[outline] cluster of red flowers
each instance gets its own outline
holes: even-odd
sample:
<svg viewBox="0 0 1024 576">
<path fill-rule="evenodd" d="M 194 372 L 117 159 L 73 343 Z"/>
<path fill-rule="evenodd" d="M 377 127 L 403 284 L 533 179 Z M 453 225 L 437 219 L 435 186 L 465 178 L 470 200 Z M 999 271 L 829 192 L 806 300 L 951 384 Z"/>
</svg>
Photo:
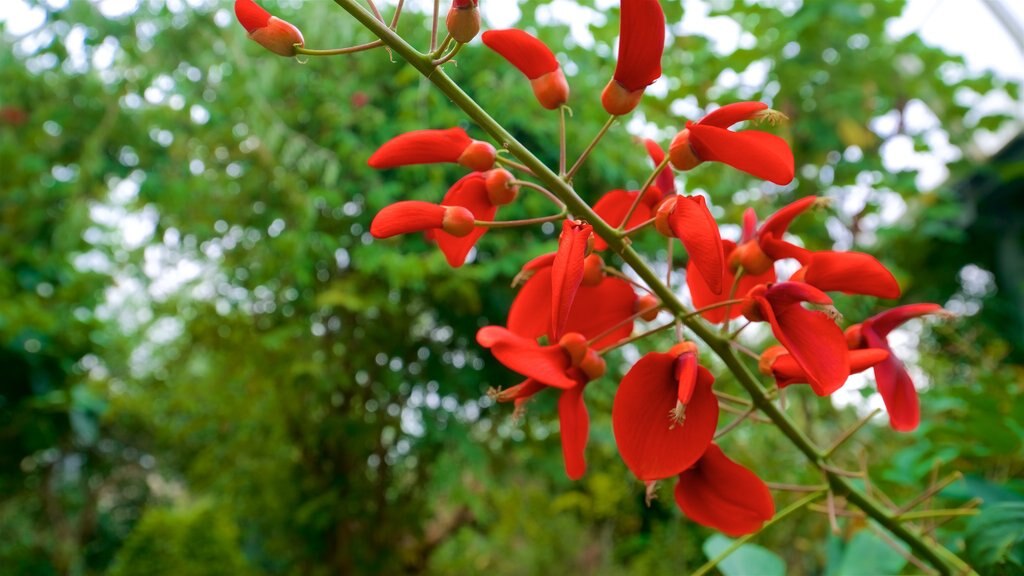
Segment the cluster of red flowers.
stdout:
<svg viewBox="0 0 1024 576">
<path fill-rule="evenodd" d="M 758 130 L 730 130 L 743 121 L 776 122 L 784 117 L 761 102 L 740 102 L 719 107 L 697 121 L 687 122 L 665 151 L 652 141 L 643 142 L 657 168 L 642 190 L 610 190 L 593 204 L 596 213 L 608 226 L 639 231 L 649 224 L 672 241 L 678 237 L 687 252 L 686 282 L 693 304 L 707 322 L 719 325 L 741 316 L 752 322 L 766 322 L 778 343 L 761 353 L 759 367 L 781 387 L 804 382 L 821 397 L 840 389 L 851 374 L 872 368 L 894 430 L 913 430 L 919 422 L 918 398 L 912 381 L 885 341 L 890 331 L 911 318 L 942 311 L 936 304 L 898 306 L 843 330 L 836 323 L 841 317 L 827 291 L 895 299 L 901 295 L 897 280 L 876 258 L 858 252 L 811 251 L 785 239 L 795 218 L 823 201 L 813 196 L 795 200 L 759 224 L 752 208 L 745 211 L 739 243 L 725 240 L 703 197 L 677 194 L 672 169 L 687 171 L 705 162 L 719 162 L 781 186 L 792 182 L 795 164 L 790 146 L 778 136 Z M 583 396 L 586 386 L 606 373 L 604 353 L 630 339 L 637 319 L 654 320 L 662 304 L 652 293 L 638 295 L 632 282 L 600 255 L 609 247 L 588 222 L 565 218 L 556 250 L 526 263 L 517 279 L 521 285 L 504 325 L 480 329 L 476 340 L 507 367 L 525 378 L 520 384 L 490 392 L 497 402 L 513 402 L 518 410 L 534 395 L 550 388 L 559 390 L 558 413 L 566 473 L 575 480 L 584 474 L 589 418 Z M 683 340 L 664 352 L 649 352 L 631 367 L 618 385 L 612 412 L 614 434 L 623 462 L 645 484 L 676 478 L 675 501 L 688 518 L 732 535 L 756 532 L 775 512 L 767 486 L 752 472 L 729 459 L 713 441 L 720 413 L 712 373 L 701 364 L 699 344 Z M 507 169 L 494 167 L 501 160 L 492 144 L 471 138 L 462 128 L 411 131 L 393 138 L 369 156 L 369 165 L 380 170 L 415 164 L 455 163 L 471 171 L 450 188 L 440 202 L 402 201 L 382 209 L 369 229 L 376 238 L 423 231 L 438 244 L 452 267 L 461 266 L 477 240 L 492 226 L 499 207 L 515 200 L 521 184 Z M 639 103 L 646 87 L 659 78 L 666 22 L 658 0 L 622 0 L 618 65 L 600 100 L 613 117 L 631 112 Z M 554 110 L 566 105 L 570 88 L 555 56 L 539 39 L 519 29 L 484 31 L 482 41 L 525 75 L 541 107 Z M 256 41 L 281 54 L 287 40 L 301 45 L 301 37 L 247 0 L 236 0 L 239 18 Z M 473 0 L 454 0 L 447 22 L 457 42 L 468 42 L 480 30 L 477 6 Z M 777 277 L 775 261 L 794 259 L 802 266 L 785 281 Z"/>
</svg>

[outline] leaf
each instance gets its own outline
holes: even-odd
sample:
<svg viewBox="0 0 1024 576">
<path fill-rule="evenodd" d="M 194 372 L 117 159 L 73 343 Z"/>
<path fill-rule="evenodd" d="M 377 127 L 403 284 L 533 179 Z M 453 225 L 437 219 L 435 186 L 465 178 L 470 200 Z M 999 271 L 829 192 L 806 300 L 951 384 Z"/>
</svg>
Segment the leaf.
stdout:
<svg viewBox="0 0 1024 576">
<path fill-rule="evenodd" d="M 1024 502 L 1004 502 L 983 508 L 981 514 L 971 519 L 966 532 L 966 548 L 967 556 L 982 574 L 1005 574 L 1018 573 L 1024 566 Z"/>
<path fill-rule="evenodd" d="M 753 544 L 743 544 L 718 564 L 719 571 L 725 576 L 741 576 L 755 574 L 762 576 L 784 576 L 786 572 L 785 562 L 778 555 L 763 547 Z M 733 540 L 721 534 L 715 534 L 707 539 L 703 545 L 703 550 L 708 559 L 714 559 L 732 545 Z"/>
<path fill-rule="evenodd" d="M 901 570 L 906 563 L 906 559 L 898 552 L 876 535 L 867 530 L 859 530 L 846 546 L 837 569 L 828 573 L 837 576 L 859 576 L 870 574 L 879 576 L 899 574 Z"/>
</svg>

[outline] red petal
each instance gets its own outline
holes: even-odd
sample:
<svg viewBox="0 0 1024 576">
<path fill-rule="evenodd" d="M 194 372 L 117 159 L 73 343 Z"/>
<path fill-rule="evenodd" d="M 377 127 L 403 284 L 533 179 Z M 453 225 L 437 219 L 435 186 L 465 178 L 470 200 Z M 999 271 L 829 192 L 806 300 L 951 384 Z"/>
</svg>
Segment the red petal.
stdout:
<svg viewBox="0 0 1024 576">
<path fill-rule="evenodd" d="M 857 294 L 875 296 L 881 298 L 899 298 L 900 288 L 895 278 L 878 260 L 871 256 L 863 253 L 822 251 L 812 253 L 804 274 L 803 281 L 823 291 L 840 291 L 847 294 Z"/>
<path fill-rule="evenodd" d="M 368 161 L 369 166 L 378 169 L 384 169 L 407 165 L 449 162 L 456 163 L 464 151 L 473 141 L 463 129 L 456 127 L 443 130 L 420 130 L 408 132 L 392 138 L 371 155 Z"/>
<path fill-rule="evenodd" d="M 656 177 L 655 184 L 663 195 L 674 194 L 676 191 L 674 177 L 671 167 L 667 165 Z M 644 139 L 644 144 L 656 168 L 664 161 L 666 154 L 655 141 L 648 139 Z"/>
<path fill-rule="evenodd" d="M 758 245 L 764 254 L 773 261 L 789 258 L 793 258 L 804 264 L 810 261 L 812 253 L 811 251 L 779 239 L 771 235 L 761 235 L 758 240 Z"/>
<path fill-rule="evenodd" d="M 809 196 L 790 203 L 777 211 L 767 218 L 758 231 L 758 234 L 764 236 L 773 236 L 777 239 L 782 239 L 784 234 L 794 219 L 811 206 L 817 201 L 817 196 Z"/>
<path fill-rule="evenodd" d="M 618 227 L 622 222 L 626 214 L 638 195 L 639 191 L 612 190 L 601 197 L 593 207 L 595 212 L 612 227 Z M 629 228 L 638 225 L 651 218 L 650 206 L 642 202 L 631 216 L 625 228 Z M 594 250 L 601 251 L 607 249 L 608 245 L 600 236 L 594 236 Z"/>
<path fill-rule="evenodd" d="M 757 229 L 757 216 L 753 208 L 747 208 L 743 214 L 743 223 L 742 228 L 741 243 L 752 240 L 755 234 Z"/>
<path fill-rule="evenodd" d="M 583 400 L 583 395 L 584 384 L 581 383 L 562 392 L 558 405 L 561 441 L 566 472 L 570 479 L 577 480 L 584 475 L 586 468 L 585 458 L 584 454 L 589 432 L 589 416 Z"/>
<path fill-rule="evenodd" d="M 785 282 L 770 286 L 763 296 L 768 306 L 761 306 L 761 311 L 771 326 L 774 335 L 791 354 L 807 375 L 815 389 L 834 391 L 844 384 L 850 373 L 849 355 L 844 334 L 834 321 L 822 312 L 809 310 L 802 306 L 802 301 L 820 304 L 831 304 L 831 299 L 824 293 L 809 285 L 797 282 Z"/>
<path fill-rule="evenodd" d="M 497 209 L 490 201 L 486 188 L 485 177 L 481 172 L 473 172 L 458 180 L 449 190 L 442 201 L 442 205 L 449 206 L 461 206 L 470 210 L 476 220 L 489 221 L 494 219 Z M 445 255 L 450 266 L 459 267 L 464 263 L 467 255 L 480 237 L 485 234 L 488 229 L 482 226 L 476 226 L 470 234 L 462 237 L 458 237 L 438 229 L 435 235 L 435 239 L 439 247 Z"/>
<path fill-rule="evenodd" d="M 782 388 L 793 384 L 808 383 L 808 379 L 806 374 L 791 354 L 782 354 L 776 358 L 771 367 L 773 375 L 778 386 Z M 863 349 L 861 350 L 851 350 L 849 354 L 850 358 L 851 374 L 858 373 L 876 365 L 890 356 L 886 350 L 876 349 Z M 819 396 L 828 396 L 836 391 L 821 388 L 811 383 L 812 390 Z"/>
<path fill-rule="evenodd" d="M 589 339 L 603 333 L 632 315 L 635 311 L 636 294 L 627 281 L 613 277 L 605 277 L 600 284 L 593 286 L 580 285 L 565 327 L 565 332 L 577 332 Z M 541 269 L 523 285 L 510 307 L 507 328 L 516 334 L 533 339 L 549 335 L 551 298 L 551 267 Z M 627 337 L 632 333 L 633 323 L 629 321 L 594 343 L 592 347 L 601 348 Z"/>
<path fill-rule="evenodd" d="M 679 402 L 685 405 L 690 403 L 693 393 L 696 388 L 699 364 L 697 355 L 693 353 L 685 353 L 680 355 L 676 362 L 675 377 L 678 385 L 677 392 L 677 398 Z"/>
<path fill-rule="evenodd" d="M 559 345 L 541 346 L 534 341 L 517 335 L 502 327 L 496 326 L 487 326 L 478 331 L 477 340 L 480 345 L 491 350 L 492 354 L 505 366 L 529 378 L 535 379 L 549 386 L 565 389 L 575 386 L 577 382 L 566 375 L 566 371 L 571 367 L 569 357 Z"/>
<path fill-rule="evenodd" d="M 700 272 L 701 277 L 713 294 L 721 294 L 723 290 L 723 280 L 725 264 L 722 242 L 719 229 L 702 196 L 680 196 L 670 217 L 670 225 L 674 235 L 680 238 L 687 250 L 690 260 Z"/>
<path fill-rule="evenodd" d="M 661 75 L 661 60 L 664 47 L 665 25 L 665 18 L 658 0 L 623 0 L 621 6 L 619 55 L 613 78 L 629 91 L 641 90 L 657 80 Z"/>
<path fill-rule="evenodd" d="M 548 387 L 542 383 L 532 378 L 528 378 L 519 384 L 501 390 L 494 395 L 498 402 L 503 402 L 514 401 L 517 406 Z"/>
<path fill-rule="evenodd" d="M 551 336 L 553 340 L 559 339 L 564 333 L 565 326 L 577 291 L 582 281 L 584 272 L 584 257 L 587 247 L 588 240 L 592 234 L 592 227 L 588 224 L 565 220 L 563 224 L 563 228 L 555 258 L 552 265 L 552 278 L 551 293 L 552 297 Z"/>
<path fill-rule="evenodd" d="M 695 308 L 699 309 L 729 299 L 729 293 L 735 280 L 734 274 L 727 266 L 723 268 L 722 279 L 723 287 L 729 287 L 718 294 L 713 293 L 697 268 L 692 258 L 688 263 L 686 280 Z M 735 292 L 735 297 L 741 297 L 754 287 L 760 284 L 772 283 L 777 279 L 773 268 L 760 275 L 752 275 L 746 274 L 742 276 Z M 721 307 L 702 312 L 702 316 L 707 320 L 713 323 L 719 323 L 725 319 L 726 307 Z M 723 254 L 727 258 L 735 248 L 735 244 L 728 240 L 722 240 Z M 729 307 L 729 319 L 736 318 L 741 314 L 740 305 Z"/>
<path fill-rule="evenodd" d="M 249 34 L 266 26 L 272 15 L 252 0 L 236 0 L 234 6 L 236 17 Z"/>
<path fill-rule="evenodd" d="M 690 143 L 700 160 L 721 162 L 759 178 L 784 186 L 793 180 L 794 174 L 794 160 L 791 149 L 786 141 L 772 134 L 753 130 L 735 132 L 707 125 L 694 124 L 690 126 Z"/>
<path fill-rule="evenodd" d="M 675 490 L 676 503 L 687 517 L 700 524 L 717 529 L 733 537 L 758 531 L 775 513 L 774 503 L 767 486 L 751 471 L 729 459 L 716 444 L 711 444 L 695 466 L 681 474 Z"/>
<path fill-rule="evenodd" d="M 742 121 L 748 120 L 755 114 L 769 107 L 761 102 L 738 102 L 722 106 L 711 112 L 695 124 L 717 127 L 724 129 Z"/>
<path fill-rule="evenodd" d="M 891 309 L 874 316 L 864 322 L 865 329 L 869 327 L 873 332 L 884 338 L 895 328 L 910 320 L 924 315 L 941 312 L 943 309 L 939 304 L 926 303 L 899 306 Z"/>
<path fill-rule="evenodd" d="M 482 33 L 482 40 L 484 44 L 505 58 L 531 80 L 552 72 L 559 68 L 559 64 L 551 51 L 545 44 L 535 37 L 521 30 L 515 29 L 491 30 Z"/>
<path fill-rule="evenodd" d="M 376 215 L 371 223 L 370 232 L 376 238 L 387 238 L 396 235 L 441 228 L 446 208 L 436 204 L 419 201 L 401 201 L 385 207 Z"/>
<path fill-rule="evenodd" d="M 920 419 L 920 408 L 916 389 L 902 362 L 893 355 L 884 336 L 877 333 L 865 322 L 862 329 L 865 340 L 868 346 L 890 352 L 889 357 L 875 366 L 874 371 L 877 387 L 889 414 L 890 425 L 894 430 L 908 432 L 917 429 Z"/>
<path fill-rule="evenodd" d="M 698 367 L 698 377 L 690 402 L 686 405 L 684 423 L 672 427 L 671 413 L 677 405 L 679 387 L 675 369 L 677 356 L 663 353 L 649 353 L 639 360 L 624 377 L 616 393 L 612 411 L 613 429 L 620 454 L 628 467 L 641 480 L 656 480 L 670 477 L 693 465 L 711 442 L 718 422 L 718 407 L 717 400 L 711 390 L 714 379 L 706 369 Z"/>
</svg>

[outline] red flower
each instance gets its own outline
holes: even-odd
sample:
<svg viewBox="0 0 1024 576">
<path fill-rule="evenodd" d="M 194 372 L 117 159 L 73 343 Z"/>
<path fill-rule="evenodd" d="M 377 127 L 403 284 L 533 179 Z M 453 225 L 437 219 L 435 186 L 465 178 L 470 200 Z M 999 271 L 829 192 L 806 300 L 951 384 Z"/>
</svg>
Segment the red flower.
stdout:
<svg viewBox="0 0 1024 576">
<path fill-rule="evenodd" d="M 724 249 L 719 229 L 702 196 L 674 196 L 665 199 L 659 207 L 656 216 L 655 226 L 663 235 L 679 238 L 687 249 L 689 261 L 700 273 L 709 290 L 715 294 L 721 294 L 723 290 L 723 280 L 725 264 Z"/>
<path fill-rule="evenodd" d="M 452 4 L 446 18 L 446 26 L 450 34 L 455 41 L 464 44 L 469 42 L 479 33 L 481 22 L 477 0 L 453 0 Z"/>
<path fill-rule="evenodd" d="M 510 62 L 530 80 L 535 96 L 542 106 L 551 110 L 557 109 L 567 101 L 569 94 L 569 88 L 563 72 L 550 49 L 537 38 L 521 30 L 515 29 L 489 30 L 482 35 L 482 42 Z"/>
<path fill-rule="evenodd" d="M 625 279 L 603 275 L 594 286 L 583 282 L 576 293 L 565 327 L 566 332 L 577 332 L 589 339 L 604 333 L 636 313 L 637 297 L 631 286 Z M 530 271 L 524 266 L 524 271 L 532 274 L 519 291 L 511 305 L 507 323 L 509 330 L 521 336 L 534 339 L 544 336 L 551 338 L 552 274 L 551 264 L 554 254 L 544 256 Z M 633 322 L 627 322 L 593 343 L 598 348 L 610 345 L 630 335 L 633 329 Z"/>
<path fill-rule="evenodd" d="M 494 220 L 498 207 L 492 203 L 485 173 L 473 172 L 458 180 L 447 192 L 442 202 L 444 206 L 459 206 L 469 209 L 475 220 L 488 221 Z M 488 231 L 487 227 L 475 227 L 470 233 L 462 235 L 450 233 L 442 228 L 433 233 L 433 237 L 444 254 L 450 266 L 459 267 L 464 264 L 466 256 L 478 240 Z"/>
<path fill-rule="evenodd" d="M 729 299 L 729 293 L 735 281 L 735 272 L 728 266 L 723 266 L 722 275 L 722 286 L 731 288 L 715 294 L 704 277 L 693 258 L 687 263 L 686 281 L 693 301 L 694 307 L 700 309 Z M 773 283 L 776 279 L 774 268 L 770 267 L 761 274 L 745 273 L 740 279 L 734 295 L 742 295 L 747 293 L 757 285 Z M 738 317 L 742 312 L 739 306 L 723 307 L 703 311 L 701 315 L 707 320 L 713 323 L 721 322 L 726 319 L 727 308 L 729 319 Z M 736 244 L 729 240 L 722 240 L 723 257 L 728 262 L 735 252 Z"/>
<path fill-rule="evenodd" d="M 803 250 L 782 240 L 789 226 L 796 217 L 815 204 L 819 203 L 817 196 L 809 196 L 790 203 L 769 216 L 761 226 L 757 227 L 756 213 L 749 208 L 744 212 L 743 232 L 740 244 L 730 257 L 729 264 L 734 269 L 742 267 L 747 274 L 762 274 L 771 268 L 775 260 L 796 256 L 794 251 Z"/>
<path fill-rule="evenodd" d="M 856 349 L 865 348 L 883 350 L 890 353 L 886 359 L 873 368 L 878 389 L 889 414 L 891 427 L 898 431 L 913 431 L 919 425 L 920 417 L 919 401 L 915 387 L 902 362 L 892 354 L 887 341 L 887 336 L 892 330 L 911 319 L 928 314 L 945 313 L 940 305 L 928 303 L 899 306 L 881 313 L 847 329 L 846 336 L 850 347 Z"/>
<path fill-rule="evenodd" d="M 661 75 L 661 60 L 664 47 L 665 25 L 665 18 L 658 0 L 622 0 L 621 7 L 619 53 L 615 71 L 612 79 L 605 88 L 602 94 L 602 104 L 607 112 L 613 115 L 622 115 L 631 112 L 638 104 L 646 87 L 656 81 Z"/>
<path fill-rule="evenodd" d="M 672 349 L 669 353 L 649 353 L 639 360 L 624 377 L 617 391 L 612 410 L 613 428 L 618 449 L 625 463 L 641 481 L 654 481 L 674 476 L 693 465 L 712 441 L 718 420 L 718 403 L 712 391 L 713 377 L 707 370 L 699 365 L 695 346 L 690 342 Z"/>
<path fill-rule="evenodd" d="M 582 396 L 584 387 L 589 381 L 600 377 L 605 372 L 605 361 L 591 348 L 587 347 L 585 337 L 576 333 L 566 334 L 557 345 L 541 346 L 535 341 L 519 336 L 502 327 L 489 326 L 481 329 L 477 335 L 478 343 L 491 351 L 501 363 L 527 377 L 526 381 L 514 387 L 493 393 L 496 400 L 502 402 L 515 400 L 519 406 L 522 401 L 543 389 L 543 385 L 559 388 L 562 392 L 559 401 L 559 419 L 563 454 L 567 475 L 572 479 L 579 479 L 585 472 L 586 466 L 584 454 L 589 432 L 589 416 Z"/>
<path fill-rule="evenodd" d="M 702 525 L 714 528 L 734 537 L 758 531 L 775 513 L 774 503 L 767 486 L 751 471 L 729 459 L 716 444 L 712 443 L 693 467 L 681 473 L 675 491 L 675 501 L 686 517 Z"/>
<path fill-rule="evenodd" d="M 612 190 L 603 195 L 593 206 L 594 211 L 607 223 L 613 227 L 619 227 L 640 191 Z M 660 200 L 661 194 L 655 187 L 649 187 L 643 199 L 631 216 L 625 227 L 627 229 L 640 224 L 651 218 L 653 206 Z M 601 237 L 594 236 L 594 250 L 601 251 L 607 249 L 608 245 Z"/>
<path fill-rule="evenodd" d="M 673 194 L 676 192 L 674 176 L 670 167 L 666 166 L 656 177 L 655 184 L 662 196 Z M 643 142 L 655 166 L 659 166 L 664 161 L 666 154 L 654 140 L 644 138 Z"/>
<path fill-rule="evenodd" d="M 839 315 L 832 305 L 832 300 L 824 293 L 810 285 L 798 282 L 785 282 L 774 284 L 757 286 L 748 293 L 742 306 L 743 313 L 750 321 L 768 321 L 776 338 L 788 350 L 816 390 L 835 390 L 842 386 L 850 374 L 850 361 L 845 337 L 833 319 Z M 803 308 L 804 301 L 826 308 L 829 314 Z"/>
<path fill-rule="evenodd" d="M 368 160 L 368 165 L 377 169 L 395 168 L 399 166 L 448 162 L 457 163 L 474 171 L 484 171 L 492 168 L 496 155 L 494 147 L 488 143 L 471 139 L 462 128 L 457 127 L 444 130 L 418 130 L 405 133 L 391 139 L 375 151 Z"/>
<path fill-rule="evenodd" d="M 592 234 L 592 226 L 581 221 L 565 220 L 563 224 L 563 229 L 559 239 L 558 249 L 552 263 L 551 306 L 551 337 L 556 340 L 562 336 L 578 289 L 584 277 L 584 260 Z"/>
<path fill-rule="evenodd" d="M 773 376 L 779 388 L 801 383 L 809 383 L 817 396 L 827 396 L 835 392 L 839 388 L 831 389 L 825 389 L 810 381 L 806 373 L 800 366 L 792 355 L 787 353 L 782 346 L 772 346 L 765 350 L 760 356 L 759 367 L 761 372 L 766 375 Z M 849 351 L 850 363 L 850 374 L 858 373 L 876 365 L 889 357 L 889 353 L 885 350 L 875 349 L 865 349 Z"/>
<path fill-rule="evenodd" d="M 235 9 L 236 17 L 246 30 L 250 38 L 272 52 L 284 56 L 292 56 L 296 54 L 295 45 L 304 46 L 304 39 L 297 27 L 272 15 L 257 4 L 252 0 L 235 0 Z"/>
<path fill-rule="evenodd" d="M 442 230 L 454 236 L 466 236 L 474 230 L 474 218 L 471 211 L 461 206 L 447 206 L 419 201 L 401 201 L 385 207 L 375 216 L 370 228 L 371 234 L 376 238 L 388 238 L 396 235 L 429 230 Z"/>
<path fill-rule="evenodd" d="M 788 184 L 794 177 L 794 158 L 788 144 L 780 138 L 768 133 L 752 130 L 733 132 L 727 129 L 732 125 L 745 120 L 767 118 L 770 122 L 780 117 L 780 113 L 768 110 L 767 105 L 759 102 L 741 102 L 720 107 L 697 122 L 687 122 L 686 128 L 673 139 L 669 152 L 672 165 L 678 170 L 688 170 L 705 161 L 715 161 L 724 163 L 754 176 L 781 185 Z"/>
<path fill-rule="evenodd" d="M 901 292 L 899 285 L 894 276 L 875 258 L 867 254 L 855 252 L 840 252 L 826 251 L 812 252 L 801 249 L 802 253 L 797 258 L 803 266 L 790 277 L 790 281 L 804 282 L 826 292 L 839 291 L 848 294 L 866 295 L 891 299 L 898 298 Z"/>
</svg>

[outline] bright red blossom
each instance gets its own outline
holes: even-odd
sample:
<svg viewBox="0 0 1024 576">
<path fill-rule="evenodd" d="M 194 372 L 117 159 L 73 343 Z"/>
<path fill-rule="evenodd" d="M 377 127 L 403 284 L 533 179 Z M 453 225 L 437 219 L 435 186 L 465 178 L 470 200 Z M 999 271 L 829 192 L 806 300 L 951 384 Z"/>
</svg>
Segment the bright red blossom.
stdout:
<svg viewBox="0 0 1024 576">
<path fill-rule="evenodd" d="M 782 117 L 780 113 L 770 111 L 765 104 L 758 102 L 741 102 L 720 107 L 697 122 L 687 122 L 686 127 L 672 141 L 669 152 L 672 165 L 678 170 L 690 170 L 705 161 L 722 162 L 754 176 L 781 185 L 788 184 L 793 178 L 795 172 L 793 155 L 788 143 L 775 135 L 753 130 L 734 132 L 727 129 L 732 125 L 745 120 L 766 118 L 770 121 Z"/>
<path fill-rule="evenodd" d="M 689 260 L 700 273 L 709 290 L 715 294 L 722 294 L 725 260 L 723 243 L 718 226 L 710 212 L 703 196 L 674 196 L 666 198 L 659 207 L 656 216 L 655 225 L 657 229 L 667 236 L 679 238 L 687 249 Z"/>
<path fill-rule="evenodd" d="M 551 307 L 551 336 L 556 339 L 563 334 L 577 292 L 584 276 L 584 261 L 592 236 L 592 228 L 589 224 L 579 221 L 565 220 L 559 240 L 558 249 L 552 262 Z"/>
<path fill-rule="evenodd" d="M 370 232 L 376 238 L 388 238 L 396 235 L 429 230 L 444 230 L 450 235 L 465 236 L 471 233 L 474 227 L 473 214 L 468 209 L 458 206 L 446 206 L 419 201 L 401 201 L 388 206 L 381 210 L 371 223 Z"/>
<path fill-rule="evenodd" d="M 368 165 L 377 169 L 383 169 L 409 165 L 439 163 L 457 163 L 471 170 L 484 171 L 492 168 L 496 157 L 496 152 L 493 146 L 486 142 L 474 140 L 460 127 L 441 130 L 418 130 L 405 133 L 391 139 L 375 151 L 368 160 Z"/>
<path fill-rule="evenodd" d="M 621 7 L 619 53 L 615 71 L 612 79 L 602 93 L 602 105 L 609 114 L 620 115 L 629 113 L 638 105 L 646 87 L 656 81 L 661 75 L 661 60 L 664 47 L 665 19 L 659 0 L 622 0 Z"/>
<path fill-rule="evenodd" d="M 542 41 L 524 31 L 516 29 L 488 30 L 482 36 L 483 43 L 510 62 L 529 79 L 536 98 L 544 108 L 555 110 L 567 101 L 569 94 L 569 87 L 564 75 L 553 53 Z"/>
<path fill-rule="evenodd" d="M 246 30 L 250 38 L 273 53 L 285 56 L 292 56 L 296 54 L 295 45 L 304 46 L 304 39 L 298 28 L 291 24 L 272 15 L 252 0 L 235 0 L 235 11 L 236 17 Z"/>
<path fill-rule="evenodd" d="M 767 486 L 751 471 L 729 459 L 716 444 L 712 443 L 693 467 L 681 473 L 674 493 L 677 505 L 688 518 L 702 525 L 714 528 L 734 537 L 755 532 L 774 516 L 775 507 Z"/>
<path fill-rule="evenodd" d="M 722 275 L 722 287 L 731 287 L 718 293 L 712 290 L 702 273 L 697 267 L 695 262 L 692 258 L 687 264 L 686 275 L 686 281 L 695 307 L 699 309 L 730 299 L 731 288 L 735 283 L 736 272 L 728 266 L 723 266 Z M 734 295 L 745 295 L 757 285 L 773 283 L 776 279 L 774 268 L 769 268 L 759 275 L 745 273 L 738 282 Z M 704 311 L 700 314 L 707 320 L 714 323 L 722 322 L 728 313 L 728 320 L 739 316 L 742 312 L 739 306 L 727 307 L 723 306 Z M 723 254 L 727 262 L 736 249 L 736 244 L 729 240 L 722 240 Z"/>
<path fill-rule="evenodd" d="M 830 395 L 838 389 L 826 389 L 815 383 L 811 382 L 806 373 L 792 355 L 786 352 L 785 348 L 781 346 L 771 346 L 762 353 L 759 362 L 759 368 L 762 373 L 773 377 L 778 387 L 783 388 L 790 385 L 802 383 L 809 383 L 816 395 L 823 397 Z M 889 353 L 885 350 L 875 349 L 865 349 L 861 350 L 853 350 L 849 352 L 851 374 L 861 372 L 876 365 L 889 357 Z"/>
</svg>

